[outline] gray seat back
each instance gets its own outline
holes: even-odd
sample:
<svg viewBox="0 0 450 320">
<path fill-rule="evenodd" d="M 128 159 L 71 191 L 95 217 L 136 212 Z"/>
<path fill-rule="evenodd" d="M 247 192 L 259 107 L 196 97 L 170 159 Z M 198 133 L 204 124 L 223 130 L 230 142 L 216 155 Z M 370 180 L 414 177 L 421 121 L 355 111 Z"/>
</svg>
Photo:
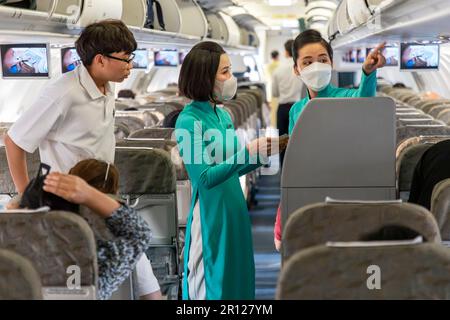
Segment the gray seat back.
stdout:
<svg viewBox="0 0 450 320">
<path fill-rule="evenodd" d="M 281 271 L 276 294 L 277 299 L 450 299 L 450 251 L 444 246 L 433 243 L 421 243 L 423 244 L 365 247 L 331 247 L 323 245 L 310 248 L 301 251 L 292 256 Z M 379 279 L 380 289 L 370 290 L 376 281 L 371 279 L 371 274 Z"/>
<path fill-rule="evenodd" d="M 437 118 L 442 121 L 448 125 L 450 125 L 450 109 L 447 109 L 442 111 L 438 114 Z"/>
<path fill-rule="evenodd" d="M 306 206 L 294 212 L 290 217 L 284 229 L 283 238 L 283 262 L 297 252 L 306 248 L 332 241 L 359 241 L 366 235 L 374 232 L 384 226 L 395 225 L 409 228 L 424 236 L 428 242 L 435 242 L 439 243 L 441 239 L 438 226 L 432 214 L 424 208 L 417 205 L 406 203 L 368 203 L 364 204 L 350 203 L 319 203 Z"/>
<path fill-rule="evenodd" d="M 409 193 L 415 168 L 420 159 L 425 152 L 427 150 L 432 146 L 437 143 L 444 140 L 450 139 L 450 136 L 421 136 L 419 137 L 414 137 L 404 140 L 403 143 L 398 146 L 396 159 L 397 187 L 398 195 L 401 199 L 406 200 L 409 198 Z"/>
<path fill-rule="evenodd" d="M 14 183 L 10 174 L 9 168 L 6 155 L 6 151 L 5 147 L 0 147 L 0 194 L 15 194 L 16 192 L 15 188 Z M 26 154 L 28 173 L 30 178 L 35 177 L 37 173 L 39 168 L 40 162 L 39 150 L 37 150 L 32 154 Z"/>
<path fill-rule="evenodd" d="M 391 98 L 379 98 L 365 99 L 314 99 L 310 101 L 299 118 L 290 139 L 285 156 L 281 182 L 282 210 L 282 222 L 286 222 L 289 214 L 302 207 L 309 204 L 323 201 L 327 196 L 340 199 L 381 200 L 395 199 L 395 105 Z"/>
<path fill-rule="evenodd" d="M 405 140 L 412 137 L 423 136 L 439 136 L 450 135 L 450 127 L 442 125 L 406 125 L 408 126 L 398 127 L 396 132 L 397 136 L 397 146 L 401 144 Z"/>
<path fill-rule="evenodd" d="M 68 274 L 67 269 L 71 266 L 78 266 L 81 271 L 81 286 L 97 287 L 97 263 L 96 242 L 92 231 L 87 222 L 80 216 L 72 213 L 57 211 L 45 213 L 16 213 L 0 214 L 0 248 L 14 251 L 30 260 L 38 271 L 43 287 L 67 287 Z"/>
<path fill-rule="evenodd" d="M 8 250 L 0 250 L 0 300 L 38 300 L 42 299 L 42 288 L 40 278 L 38 273 L 29 260 L 18 254 Z"/>
<path fill-rule="evenodd" d="M 441 236 L 444 241 L 450 241 L 450 183 L 450 179 L 446 179 L 436 184 L 433 190 L 431 201 L 431 211 L 435 217 L 441 232 Z"/>
<path fill-rule="evenodd" d="M 175 140 L 175 138 L 173 134 L 174 130 L 173 128 L 148 128 L 140 130 L 139 130 L 132 133 L 129 137 L 130 138 L 146 138 L 171 140 Z"/>
<path fill-rule="evenodd" d="M 131 116 L 116 116 L 115 120 L 115 124 L 122 124 L 126 125 L 129 128 L 130 132 L 136 131 L 142 129 L 144 129 L 145 125 L 145 122 L 141 119 L 137 117 Z"/>
</svg>

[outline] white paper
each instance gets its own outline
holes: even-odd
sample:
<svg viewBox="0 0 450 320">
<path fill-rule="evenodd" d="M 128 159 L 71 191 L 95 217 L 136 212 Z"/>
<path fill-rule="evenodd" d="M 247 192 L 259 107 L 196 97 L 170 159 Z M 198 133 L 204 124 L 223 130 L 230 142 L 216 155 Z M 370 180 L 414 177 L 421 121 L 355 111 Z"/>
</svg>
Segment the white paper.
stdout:
<svg viewBox="0 0 450 320">
<path fill-rule="evenodd" d="M 388 246 L 411 245 L 413 245 L 423 243 L 423 237 L 421 236 L 417 236 L 417 237 L 411 240 L 406 240 L 384 241 L 369 241 L 347 242 L 328 242 L 327 241 L 326 246 L 331 247 L 371 247 Z"/>
<path fill-rule="evenodd" d="M 337 203 L 356 204 L 395 204 L 402 203 L 402 199 L 390 200 L 348 200 L 334 199 L 330 197 L 326 197 L 325 202 L 328 203 Z"/>
<path fill-rule="evenodd" d="M 36 209 L 22 209 L 4 210 L 0 210 L 0 213 L 35 213 L 46 212 L 50 211 L 50 207 L 46 206 Z"/>
</svg>

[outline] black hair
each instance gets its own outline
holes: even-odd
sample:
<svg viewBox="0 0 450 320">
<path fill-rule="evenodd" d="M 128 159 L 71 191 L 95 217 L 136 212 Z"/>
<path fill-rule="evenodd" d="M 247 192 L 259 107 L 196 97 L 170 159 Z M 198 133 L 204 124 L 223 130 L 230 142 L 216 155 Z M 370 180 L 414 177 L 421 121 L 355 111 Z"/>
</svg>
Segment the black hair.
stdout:
<svg viewBox="0 0 450 320">
<path fill-rule="evenodd" d="M 273 59 L 277 59 L 279 56 L 279 52 L 276 50 L 275 50 L 271 52 L 271 58 Z"/>
<path fill-rule="evenodd" d="M 330 44 L 326 40 L 322 38 L 321 33 L 315 30 L 310 29 L 304 31 L 297 36 L 294 41 L 292 48 L 292 57 L 296 66 L 299 55 L 299 50 L 308 44 L 319 43 L 326 49 L 331 61 L 333 61 L 333 50 Z"/>
<path fill-rule="evenodd" d="M 85 66 L 90 66 L 97 54 L 101 54 L 105 55 L 124 51 L 123 52 L 130 54 L 137 49 L 137 43 L 133 34 L 123 22 L 119 20 L 109 19 L 94 23 L 89 25 L 83 30 L 75 44 L 77 52 Z"/>
<path fill-rule="evenodd" d="M 293 46 L 294 40 L 290 39 L 291 40 L 286 41 L 284 45 L 285 49 L 285 50 L 289 55 L 289 57 L 292 57 Z"/>
<path fill-rule="evenodd" d="M 393 88 L 407 88 L 405 84 L 398 82 L 399 83 L 395 83 L 393 86 Z"/>
<path fill-rule="evenodd" d="M 214 96 L 214 86 L 217 72 L 219 67 L 221 55 L 226 53 L 220 45 L 214 42 L 208 41 L 197 43 L 186 56 L 181 67 L 178 84 L 180 94 L 190 99 L 197 101 L 215 101 Z"/>
</svg>

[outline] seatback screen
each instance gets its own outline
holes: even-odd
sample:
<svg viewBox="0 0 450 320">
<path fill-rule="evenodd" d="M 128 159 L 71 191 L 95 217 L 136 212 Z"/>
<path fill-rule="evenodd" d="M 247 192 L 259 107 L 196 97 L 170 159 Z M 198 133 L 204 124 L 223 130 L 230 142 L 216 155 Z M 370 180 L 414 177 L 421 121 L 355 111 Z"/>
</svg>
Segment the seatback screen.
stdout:
<svg viewBox="0 0 450 320">
<path fill-rule="evenodd" d="M 2 70 L 2 76 L 5 78 L 34 78 L 36 77 L 49 78 L 49 49 L 48 45 L 44 43 L 45 44 L 4 44 L 0 45 L 0 51 Z"/>
<path fill-rule="evenodd" d="M 437 70 L 439 67 L 439 57 L 440 53 L 438 44 L 421 44 L 401 43 L 401 70 Z"/>
</svg>

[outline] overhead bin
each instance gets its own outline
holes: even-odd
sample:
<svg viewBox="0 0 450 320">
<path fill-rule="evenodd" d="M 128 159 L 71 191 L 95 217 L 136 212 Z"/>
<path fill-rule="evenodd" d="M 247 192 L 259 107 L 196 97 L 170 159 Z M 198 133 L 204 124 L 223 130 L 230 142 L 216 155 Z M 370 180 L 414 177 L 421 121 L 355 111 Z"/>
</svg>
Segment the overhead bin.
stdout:
<svg viewBox="0 0 450 320">
<path fill-rule="evenodd" d="M 238 25 L 236 23 L 232 18 L 232 17 L 222 12 L 218 13 L 223 20 L 225 24 L 228 31 L 228 40 L 226 44 L 229 45 L 234 46 L 238 46 L 240 43 L 240 36 L 241 36 Z"/>
<path fill-rule="evenodd" d="M 206 17 L 203 11 L 196 1 L 192 0 L 175 0 L 179 8 L 181 16 L 181 28 L 180 33 L 188 35 L 197 36 L 203 38 L 207 36 L 208 28 Z"/>
<path fill-rule="evenodd" d="M 165 26 L 165 30 L 170 32 L 179 33 L 181 32 L 181 13 L 178 5 L 176 0 L 164 0 L 159 2 L 161 6 L 163 14 Z M 155 21 L 154 25 L 157 30 L 159 27 L 159 23 L 156 13 L 155 16 Z M 129 1 L 125 0 L 123 1 Z"/>
<path fill-rule="evenodd" d="M 228 30 L 226 25 L 224 21 L 220 15 L 216 13 L 208 12 L 206 16 L 209 23 L 210 29 L 211 29 L 209 37 L 212 39 L 219 40 L 226 42 L 228 42 L 229 35 L 228 34 Z"/>
<path fill-rule="evenodd" d="M 354 26 L 358 26 L 368 21 L 371 16 L 371 12 L 368 7 L 367 5 L 367 1 L 365 0 L 353 0 L 351 5 L 347 6 L 348 15 L 350 19 L 350 20 Z"/>
<path fill-rule="evenodd" d="M 84 27 L 92 23 L 100 21 L 106 19 L 121 19 L 122 15 L 122 0 L 85 0 L 84 2 L 82 12 L 78 24 L 80 27 Z M 71 3 L 71 0 L 63 0 L 63 2 Z"/>
<path fill-rule="evenodd" d="M 147 9 L 147 5 L 146 0 L 122 0 L 122 15 L 121 20 L 129 26 L 143 27 L 146 21 Z"/>
<path fill-rule="evenodd" d="M 348 17 L 347 4 L 347 0 L 343 0 L 340 4 L 336 12 L 336 20 L 338 29 L 341 34 L 343 34 L 347 32 L 352 29 L 352 23 L 349 16 Z"/>
<path fill-rule="evenodd" d="M 243 27 L 240 27 L 240 44 L 245 46 L 249 46 L 258 47 L 259 45 L 259 39 L 255 32 L 251 30 L 249 30 Z"/>
</svg>

